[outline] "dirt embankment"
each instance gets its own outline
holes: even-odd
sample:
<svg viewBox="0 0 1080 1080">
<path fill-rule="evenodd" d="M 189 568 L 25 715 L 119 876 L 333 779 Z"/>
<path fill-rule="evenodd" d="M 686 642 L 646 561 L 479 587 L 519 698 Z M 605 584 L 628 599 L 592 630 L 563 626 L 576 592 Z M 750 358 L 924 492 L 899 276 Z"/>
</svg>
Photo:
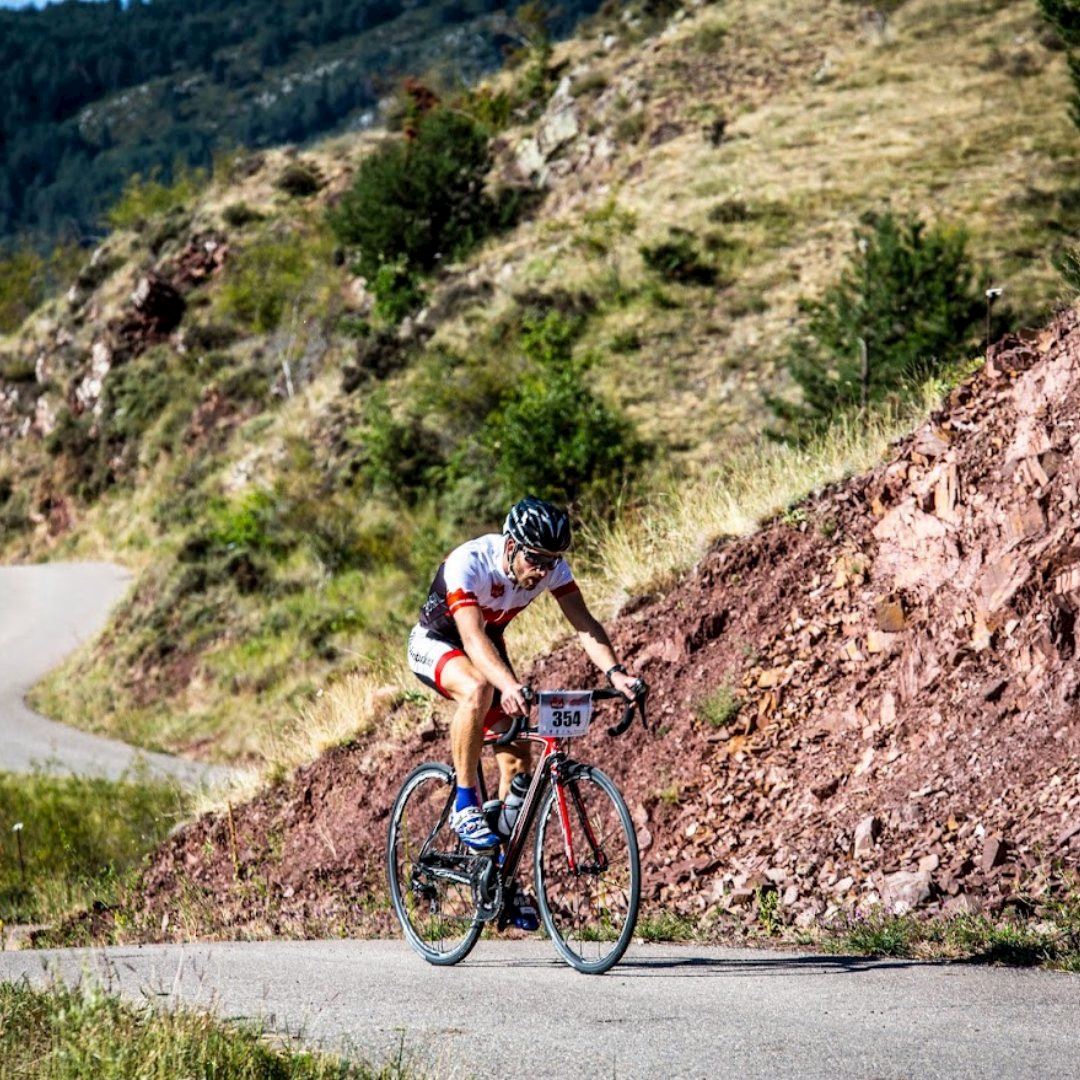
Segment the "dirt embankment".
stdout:
<svg viewBox="0 0 1080 1080">
<path fill-rule="evenodd" d="M 647 910 L 723 914 L 733 927 L 755 919 L 757 906 L 773 890 L 776 918 L 806 926 L 832 911 L 881 901 L 894 909 L 991 910 L 1053 893 L 1080 862 L 1080 677 L 1075 658 L 1080 574 L 1080 316 L 1069 312 L 1039 335 L 995 346 L 987 364 L 877 470 L 825 491 L 748 539 L 719 542 L 670 594 L 637 602 L 611 626 L 620 654 L 651 682 L 655 735 L 637 729 L 619 743 L 591 740 L 589 751 L 624 787 L 643 842 Z M 387 811 L 399 782 L 416 762 L 447 753 L 445 731 L 430 726 L 403 743 L 372 740 L 333 752 L 250 804 L 195 822 L 158 851 L 144 877 L 133 932 L 144 936 L 308 934 L 386 929 L 382 862 Z M 538 665 L 537 685 L 585 685 L 592 677 L 579 650 L 569 647 Z M 700 716 L 700 703 L 723 686 L 736 692 L 742 707 L 720 727 Z"/>
</svg>

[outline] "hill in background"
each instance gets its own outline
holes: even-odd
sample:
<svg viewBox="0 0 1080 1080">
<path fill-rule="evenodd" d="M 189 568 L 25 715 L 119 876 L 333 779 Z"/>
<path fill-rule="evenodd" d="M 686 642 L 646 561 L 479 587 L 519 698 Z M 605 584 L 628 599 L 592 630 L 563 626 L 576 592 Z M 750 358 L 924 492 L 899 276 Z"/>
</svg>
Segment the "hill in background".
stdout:
<svg viewBox="0 0 1080 1080">
<path fill-rule="evenodd" d="M 181 170 L 208 167 L 217 152 L 305 141 L 332 130 L 371 126 L 403 75 L 429 73 L 449 86 L 465 84 L 500 66 L 508 52 L 522 47 L 521 32 L 512 15 L 520 4 L 470 0 L 445 0 L 405 3 L 395 0 L 283 0 L 270 6 L 245 0 L 158 0 L 126 4 L 111 0 L 104 3 L 62 3 L 36 10 L 0 11 L 0 240 L 84 240 L 102 235 L 102 216 L 134 172 L 171 181 Z M 563 35 L 598 5 L 590 0 L 562 3 L 549 28 Z"/>
<path fill-rule="evenodd" d="M 429 707 L 400 676 L 401 642 L 438 558 L 461 537 L 490 529 L 515 493 L 559 462 L 584 526 L 575 565 L 595 606 L 606 614 L 665 585 L 721 533 L 745 532 L 827 480 L 869 465 L 909 413 L 858 426 L 817 454 L 763 444 L 767 394 L 793 394 L 783 356 L 805 298 L 820 297 L 848 262 L 859 222 L 884 206 L 969 230 L 972 258 L 991 269 L 1025 322 L 1039 322 L 1064 296 L 1049 258 L 1076 230 L 1075 148 L 1063 54 L 1045 43 L 1037 11 L 1024 5 L 906 3 L 883 27 L 849 4 L 779 7 L 749 1 L 690 5 L 664 17 L 622 12 L 451 104 L 494 132 L 486 192 L 517 194 L 516 212 L 471 249 L 408 278 L 407 308 L 386 310 L 401 294 L 364 275 L 330 221 L 384 136 L 352 133 L 311 147 L 235 155 L 211 176 L 168 185 L 134 182 L 112 212 L 117 226 L 70 286 L 0 342 L 0 518 L 5 557 L 110 556 L 133 564 L 139 581 L 106 635 L 38 690 L 37 702 L 54 715 L 155 748 L 289 767 L 374 721 L 389 698 Z M 536 416 L 573 415 L 572 454 L 536 454 Z M 558 633 L 538 613 L 521 628 L 520 656 L 541 649 Z M 581 441 L 602 417 L 618 453 Z M 598 459 L 626 469 L 589 473 Z"/>
</svg>

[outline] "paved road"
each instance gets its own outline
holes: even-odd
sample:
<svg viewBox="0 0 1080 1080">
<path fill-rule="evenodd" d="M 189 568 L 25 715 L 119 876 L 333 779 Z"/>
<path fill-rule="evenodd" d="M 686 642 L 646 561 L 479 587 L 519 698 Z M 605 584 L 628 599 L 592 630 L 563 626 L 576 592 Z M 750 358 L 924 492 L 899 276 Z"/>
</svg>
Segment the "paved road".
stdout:
<svg viewBox="0 0 1080 1080">
<path fill-rule="evenodd" d="M 45 673 L 103 627 L 110 611 L 127 590 L 131 574 L 119 567 L 100 563 L 53 564 L 0 567 L 0 770 L 25 771 L 41 765 L 57 771 L 118 777 L 142 758 L 151 770 L 193 784 L 224 779 L 228 771 L 165 755 L 143 752 L 119 741 L 96 736 L 47 719 L 29 709 L 24 702 L 25 693 Z"/>
<path fill-rule="evenodd" d="M 0 953 L 0 978 L 96 980 L 135 999 L 198 1004 L 231 1018 L 260 1018 L 273 1027 L 333 1048 L 351 1047 L 377 1061 L 394 1053 L 403 1038 L 406 1055 L 424 1071 L 439 1077 L 714 1077 L 1080 1077 L 1080 976 L 1041 971 L 673 946 L 635 946 L 607 977 L 582 977 L 555 960 L 547 942 L 481 941 L 469 960 L 453 969 L 430 969 L 400 941 L 326 941 L 147 946 L 104 950 Z"/>
</svg>

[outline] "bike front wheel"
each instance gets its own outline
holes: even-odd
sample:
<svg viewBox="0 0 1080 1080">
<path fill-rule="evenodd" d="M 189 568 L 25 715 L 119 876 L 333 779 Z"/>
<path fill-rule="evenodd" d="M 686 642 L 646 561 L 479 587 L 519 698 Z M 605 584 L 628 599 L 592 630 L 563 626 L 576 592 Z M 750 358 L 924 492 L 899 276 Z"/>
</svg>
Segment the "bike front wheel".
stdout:
<svg viewBox="0 0 1080 1080">
<path fill-rule="evenodd" d="M 463 854 L 462 845 L 448 823 L 454 792 L 454 774 L 446 765 L 431 763 L 417 767 L 406 779 L 395 801 L 389 826 L 387 848 L 387 870 L 393 906 L 408 943 L 430 964 L 453 965 L 468 955 L 482 932 L 470 886 L 433 875 L 432 868 L 459 858 Z"/>
<path fill-rule="evenodd" d="M 591 975 L 606 972 L 622 957 L 634 933 L 640 900 L 641 874 L 636 834 L 625 802 L 612 781 L 598 769 L 580 766 L 569 778 L 552 785 L 540 812 L 534 852 L 537 897 L 543 922 L 562 958 L 578 971 Z"/>
</svg>

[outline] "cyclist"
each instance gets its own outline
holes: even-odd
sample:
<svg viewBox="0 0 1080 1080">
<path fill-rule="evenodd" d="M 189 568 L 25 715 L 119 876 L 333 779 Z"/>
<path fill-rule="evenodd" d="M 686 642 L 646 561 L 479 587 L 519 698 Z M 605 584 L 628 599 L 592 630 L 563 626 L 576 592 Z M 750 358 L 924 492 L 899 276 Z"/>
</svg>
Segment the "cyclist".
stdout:
<svg viewBox="0 0 1080 1080">
<path fill-rule="evenodd" d="M 610 685 L 632 699 L 645 685 L 627 673 L 616 657 L 606 631 L 588 609 L 564 556 L 571 543 L 570 519 L 565 510 L 530 495 L 511 507 L 501 533 L 488 534 L 459 546 L 441 563 L 408 643 L 409 666 L 421 681 L 457 704 L 450 725 L 451 745 L 457 788 L 451 827 L 469 848 L 480 851 L 494 849 L 500 841 L 483 816 L 475 783 L 484 730 L 505 730 L 509 718 L 526 713 L 524 688 L 512 670 L 502 635 L 508 623 L 545 590 L 552 593 L 591 661 L 605 673 Z M 529 744 L 524 741 L 497 751 L 500 797 L 505 799 L 514 775 L 530 768 Z M 513 920 L 525 930 L 538 926 L 534 910 L 528 919 L 517 912 Z M 519 889 L 514 895 L 525 905 Z"/>
</svg>

